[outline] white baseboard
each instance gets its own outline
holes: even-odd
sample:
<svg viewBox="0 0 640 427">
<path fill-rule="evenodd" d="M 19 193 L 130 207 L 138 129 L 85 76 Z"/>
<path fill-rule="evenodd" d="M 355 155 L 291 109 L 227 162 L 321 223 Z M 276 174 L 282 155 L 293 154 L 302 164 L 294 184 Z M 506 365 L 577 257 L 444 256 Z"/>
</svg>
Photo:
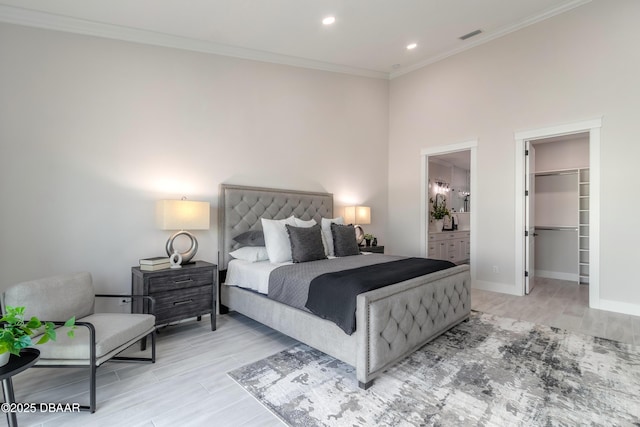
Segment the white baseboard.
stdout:
<svg viewBox="0 0 640 427">
<path fill-rule="evenodd" d="M 538 277 L 548 278 L 552 279 L 572 281 L 577 282 L 579 278 L 578 274 L 574 273 L 557 272 L 553 271 L 539 270 L 535 270 L 534 274 Z"/>
<path fill-rule="evenodd" d="M 496 292 L 519 296 L 523 295 L 522 289 L 519 288 L 513 284 L 508 284 L 493 282 L 477 280 L 473 282 L 472 287 L 473 288 L 481 290 Z"/>
<path fill-rule="evenodd" d="M 608 300 L 600 299 L 598 309 L 614 312 L 631 315 L 640 316 L 640 305 L 617 301 Z"/>
</svg>

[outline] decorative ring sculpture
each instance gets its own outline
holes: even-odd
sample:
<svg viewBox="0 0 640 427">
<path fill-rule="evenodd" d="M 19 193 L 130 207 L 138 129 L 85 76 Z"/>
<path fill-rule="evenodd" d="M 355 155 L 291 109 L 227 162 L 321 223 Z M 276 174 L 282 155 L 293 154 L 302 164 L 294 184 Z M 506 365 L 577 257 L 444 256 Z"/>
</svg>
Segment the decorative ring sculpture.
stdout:
<svg viewBox="0 0 640 427">
<path fill-rule="evenodd" d="M 187 236 L 191 241 L 191 247 L 185 252 L 178 254 L 182 257 L 181 264 L 185 264 L 189 262 L 195 255 L 197 251 L 198 247 L 197 240 L 193 234 L 185 230 L 181 230 L 172 235 L 167 242 L 166 249 L 167 254 L 171 257 L 175 253 L 179 253 L 173 248 L 174 241 L 178 236 L 183 235 Z"/>
</svg>

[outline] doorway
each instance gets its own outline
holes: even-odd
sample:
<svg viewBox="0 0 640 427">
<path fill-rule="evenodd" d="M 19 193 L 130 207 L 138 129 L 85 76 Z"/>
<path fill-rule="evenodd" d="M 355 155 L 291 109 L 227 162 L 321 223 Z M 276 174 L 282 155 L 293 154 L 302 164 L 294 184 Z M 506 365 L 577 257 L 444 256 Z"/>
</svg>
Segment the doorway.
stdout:
<svg viewBox="0 0 640 427">
<path fill-rule="evenodd" d="M 430 257 L 429 242 L 434 238 L 437 231 L 431 213 L 432 203 L 429 199 L 435 201 L 437 192 L 442 195 L 438 200 L 446 199 L 446 210 L 455 210 L 455 216 L 450 217 L 457 221 L 457 230 L 453 230 L 455 224 L 448 222 L 445 226 L 457 239 L 455 243 L 459 246 L 452 255 L 461 263 L 470 263 L 472 285 L 475 281 L 476 273 L 476 260 L 477 209 L 473 210 L 474 202 L 471 201 L 477 193 L 477 140 L 421 150 L 422 175 L 421 180 L 421 203 L 420 228 L 421 232 L 420 249 L 420 255 L 424 257 Z M 458 164 L 455 159 L 467 157 L 466 164 Z M 430 161 L 434 170 L 438 169 L 435 175 L 430 178 Z"/>
<path fill-rule="evenodd" d="M 522 290 L 522 296 L 530 293 L 535 283 L 533 279 L 535 272 L 535 242 L 541 232 L 547 233 L 559 242 L 561 238 L 570 243 L 566 238 L 569 234 L 575 233 L 576 251 L 576 275 L 579 282 L 589 285 L 589 307 L 599 308 L 599 184 L 600 167 L 599 152 L 601 119 L 597 120 L 516 133 L 516 226 L 516 282 Z M 536 157 L 535 148 L 539 144 L 558 142 L 573 138 L 581 134 L 588 139 L 587 168 L 573 167 L 563 170 L 558 166 L 547 166 L 548 172 L 535 167 Z M 570 179 L 569 175 L 574 175 L 577 184 L 575 201 L 569 201 L 556 198 L 553 202 L 559 207 L 562 203 L 576 202 L 576 210 L 564 217 L 557 215 L 557 209 L 551 209 L 551 216 L 548 210 L 536 210 L 535 192 L 536 170 L 539 176 L 564 176 L 563 180 Z M 550 224 L 542 224 L 534 219 L 536 211 L 542 212 L 545 217 L 542 221 Z"/>
</svg>

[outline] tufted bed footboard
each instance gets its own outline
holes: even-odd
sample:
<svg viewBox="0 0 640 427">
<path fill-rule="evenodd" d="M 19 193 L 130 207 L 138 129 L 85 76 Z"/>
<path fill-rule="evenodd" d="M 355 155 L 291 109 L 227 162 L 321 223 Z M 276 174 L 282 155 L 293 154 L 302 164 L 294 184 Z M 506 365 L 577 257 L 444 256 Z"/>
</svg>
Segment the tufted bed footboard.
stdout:
<svg viewBox="0 0 640 427">
<path fill-rule="evenodd" d="M 356 316 L 357 328 L 357 357 L 356 366 L 358 383 L 362 389 L 370 386 L 374 378 L 392 364 L 402 359 L 439 335 L 469 317 L 471 304 L 470 295 L 471 282 L 468 265 L 462 265 L 358 295 Z"/>
</svg>

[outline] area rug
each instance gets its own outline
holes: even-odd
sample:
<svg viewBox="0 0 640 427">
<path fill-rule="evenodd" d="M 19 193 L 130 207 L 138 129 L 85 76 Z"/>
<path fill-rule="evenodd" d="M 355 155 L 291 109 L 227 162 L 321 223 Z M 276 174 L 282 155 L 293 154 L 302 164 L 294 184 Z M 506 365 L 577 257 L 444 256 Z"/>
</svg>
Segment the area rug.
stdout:
<svg viewBox="0 0 640 427">
<path fill-rule="evenodd" d="M 640 425 L 640 349 L 635 346 L 573 333 L 532 323 L 472 312 L 471 318 L 423 347 L 412 355 L 390 368 L 366 391 L 358 388 L 354 368 L 305 345 L 300 344 L 262 360 L 230 372 L 231 377 L 287 424 L 293 426 L 569 426 L 585 425 L 611 426 Z"/>
</svg>

